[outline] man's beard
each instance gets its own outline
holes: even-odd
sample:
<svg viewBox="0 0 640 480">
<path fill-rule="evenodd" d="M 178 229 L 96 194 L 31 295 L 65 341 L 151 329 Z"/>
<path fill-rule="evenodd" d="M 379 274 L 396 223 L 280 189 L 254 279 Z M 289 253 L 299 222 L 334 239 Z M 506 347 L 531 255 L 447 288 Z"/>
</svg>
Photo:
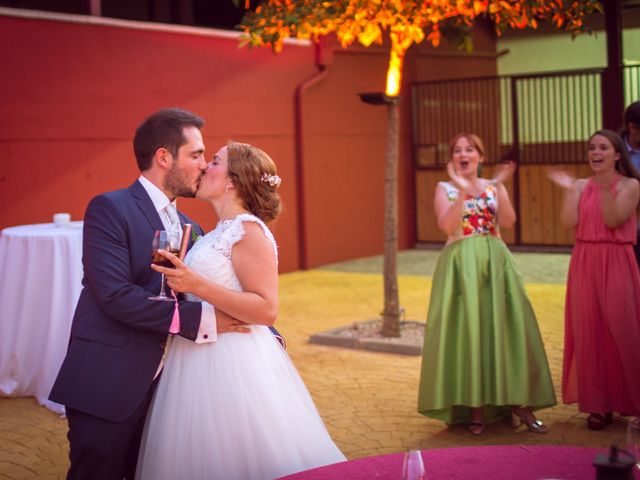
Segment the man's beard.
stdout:
<svg viewBox="0 0 640 480">
<path fill-rule="evenodd" d="M 165 178 L 164 184 L 166 190 L 171 193 L 174 198 L 177 197 L 194 198 L 198 189 L 202 175 L 200 175 L 196 186 L 190 185 L 187 177 L 184 171 L 177 167 L 176 163 L 174 163 Z"/>
</svg>

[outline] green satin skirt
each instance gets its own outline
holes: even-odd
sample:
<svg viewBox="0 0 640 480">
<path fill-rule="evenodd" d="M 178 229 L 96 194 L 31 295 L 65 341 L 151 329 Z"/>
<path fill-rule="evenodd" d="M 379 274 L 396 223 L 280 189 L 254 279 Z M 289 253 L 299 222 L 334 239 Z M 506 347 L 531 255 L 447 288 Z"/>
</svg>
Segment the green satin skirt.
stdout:
<svg viewBox="0 0 640 480">
<path fill-rule="evenodd" d="M 484 407 L 485 423 L 496 421 L 509 414 L 511 406 L 529 405 L 533 410 L 549 407 L 557 404 L 544 347 L 533 309 L 525 291 L 523 280 L 506 245 L 498 238 L 488 235 L 469 237 L 452 243 L 444 248 L 438 260 L 434 274 L 425 333 L 418 403 L 418 413 L 452 424 L 465 423 L 469 420 L 469 407 Z"/>
</svg>

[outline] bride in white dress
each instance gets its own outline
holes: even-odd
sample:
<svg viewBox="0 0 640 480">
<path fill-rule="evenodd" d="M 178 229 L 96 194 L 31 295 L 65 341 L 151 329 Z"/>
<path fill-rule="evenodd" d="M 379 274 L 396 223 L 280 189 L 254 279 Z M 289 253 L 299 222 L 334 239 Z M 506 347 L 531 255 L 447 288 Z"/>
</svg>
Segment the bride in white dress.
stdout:
<svg viewBox="0 0 640 480">
<path fill-rule="evenodd" d="M 230 142 L 215 155 L 196 197 L 212 202 L 220 221 L 215 229 L 197 241 L 187 255 L 184 264 L 167 252 L 176 269 L 155 269 L 166 272 L 169 286 L 176 291 L 186 292 L 189 299 L 207 301 L 236 319 L 249 329 L 251 333 L 227 333 L 219 335 L 216 343 L 196 344 L 177 336 L 173 338 L 146 423 L 137 468 L 136 479 L 222 479 L 226 480 L 271 479 L 346 459 L 332 441 L 302 380 L 287 354 L 268 328 L 278 315 L 277 246 L 266 224 L 280 212 L 280 201 L 276 190 L 280 182 L 271 159 L 263 151 L 245 144 Z"/>
</svg>

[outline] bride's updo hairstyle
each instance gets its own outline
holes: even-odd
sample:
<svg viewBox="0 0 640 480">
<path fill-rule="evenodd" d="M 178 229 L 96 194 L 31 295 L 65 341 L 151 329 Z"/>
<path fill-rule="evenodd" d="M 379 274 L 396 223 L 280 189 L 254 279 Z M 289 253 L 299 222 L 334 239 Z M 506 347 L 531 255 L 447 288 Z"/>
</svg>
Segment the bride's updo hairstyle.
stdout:
<svg viewBox="0 0 640 480">
<path fill-rule="evenodd" d="M 228 174 L 245 208 L 254 215 L 266 223 L 275 219 L 281 211 L 281 201 L 277 189 L 280 183 L 280 177 L 277 176 L 275 163 L 263 150 L 248 144 L 230 141 L 227 145 L 228 153 Z"/>
</svg>

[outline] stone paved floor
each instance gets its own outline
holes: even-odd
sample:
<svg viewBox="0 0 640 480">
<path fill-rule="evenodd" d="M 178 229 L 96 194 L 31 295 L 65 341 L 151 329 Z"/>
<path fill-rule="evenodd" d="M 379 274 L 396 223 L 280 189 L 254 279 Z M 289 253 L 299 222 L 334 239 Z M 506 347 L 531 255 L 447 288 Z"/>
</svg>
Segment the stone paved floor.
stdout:
<svg viewBox="0 0 640 480">
<path fill-rule="evenodd" d="M 490 425 L 482 437 L 473 437 L 462 427 L 451 428 L 416 413 L 416 405 L 420 358 L 390 354 L 351 350 L 307 344 L 309 334 L 375 317 L 382 304 L 382 277 L 376 274 L 314 270 L 281 275 L 281 314 L 277 325 L 287 339 L 289 352 L 305 381 L 333 438 L 349 459 L 419 448 L 509 444 L 547 444 L 606 447 L 613 443 L 623 446 L 627 421 L 618 418 L 605 432 L 591 432 L 585 426 L 585 415 L 578 412 L 575 406 L 559 405 L 540 412 L 539 416 L 550 428 L 548 435 L 537 435 L 523 429 L 513 430 L 505 424 Z M 39 405 L 31 398 L 0 398 L 0 479 L 16 480 L 38 478 L 63 479 L 67 465 L 66 421 Z M 559 392 L 562 356 L 564 284 L 529 283 L 527 287 L 539 321 L 549 359 L 556 391 Z M 430 277 L 407 275 L 400 277 L 400 297 L 408 318 L 424 320 L 426 316 Z"/>
</svg>

